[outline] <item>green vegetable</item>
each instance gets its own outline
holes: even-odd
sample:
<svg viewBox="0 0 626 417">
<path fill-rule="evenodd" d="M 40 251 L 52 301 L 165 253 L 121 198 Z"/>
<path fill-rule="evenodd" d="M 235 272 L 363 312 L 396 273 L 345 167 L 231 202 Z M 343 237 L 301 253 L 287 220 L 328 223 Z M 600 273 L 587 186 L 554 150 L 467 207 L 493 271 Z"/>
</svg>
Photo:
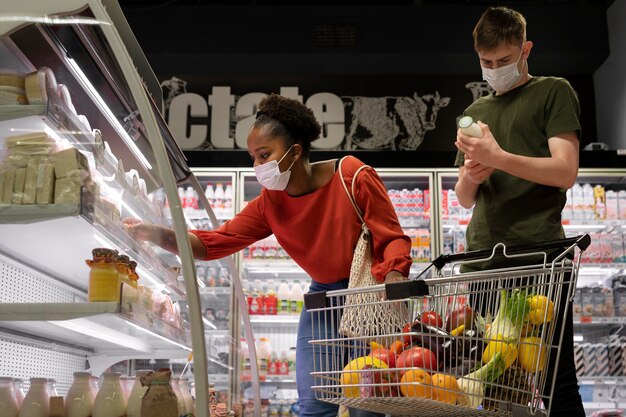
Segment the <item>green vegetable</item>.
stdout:
<svg viewBox="0 0 626 417">
<path fill-rule="evenodd" d="M 483 402 L 486 388 L 486 383 L 490 383 L 494 381 L 505 371 L 506 367 L 505 360 L 501 352 L 497 352 L 487 364 L 475 371 L 462 377 L 457 379 L 457 383 L 460 389 L 461 393 L 458 400 L 459 404 L 475 409 Z"/>
<path fill-rule="evenodd" d="M 507 297 L 507 290 L 500 290 L 500 304 L 498 312 L 494 320 L 485 333 L 485 339 L 500 339 L 496 336 L 502 335 L 502 340 L 506 341 L 515 340 L 519 340 L 523 325 L 531 309 L 526 292 L 516 289 L 511 292 Z"/>
</svg>

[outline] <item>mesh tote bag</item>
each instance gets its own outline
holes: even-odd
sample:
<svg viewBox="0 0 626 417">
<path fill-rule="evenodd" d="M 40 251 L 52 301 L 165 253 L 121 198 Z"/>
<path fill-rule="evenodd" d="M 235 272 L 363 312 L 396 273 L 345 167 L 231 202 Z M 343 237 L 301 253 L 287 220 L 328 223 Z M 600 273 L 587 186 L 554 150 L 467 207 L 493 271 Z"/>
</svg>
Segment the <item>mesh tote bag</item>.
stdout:
<svg viewBox="0 0 626 417">
<path fill-rule="evenodd" d="M 339 334 L 348 337 L 360 337 L 373 338 L 377 336 L 393 334 L 400 331 L 408 318 L 408 308 L 403 302 L 382 300 L 380 292 L 354 292 L 345 297 L 344 308 L 339 327 Z M 347 188 L 341 168 L 343 158 L 339 164 L 340 177 L 345 191 L 362 224 L 362 228 L 355 248 L 351 265 L 348 289 L 356 289 L 380 284 L 371 273 L 371 234 L 364 220 L 363 215 L 356 202 L 354 195 L 357 175 L 364 169 L 370 167 L 366 165 L 359 168 L 355 173 L 352 179 L 351 192 Z"/>
</svg>

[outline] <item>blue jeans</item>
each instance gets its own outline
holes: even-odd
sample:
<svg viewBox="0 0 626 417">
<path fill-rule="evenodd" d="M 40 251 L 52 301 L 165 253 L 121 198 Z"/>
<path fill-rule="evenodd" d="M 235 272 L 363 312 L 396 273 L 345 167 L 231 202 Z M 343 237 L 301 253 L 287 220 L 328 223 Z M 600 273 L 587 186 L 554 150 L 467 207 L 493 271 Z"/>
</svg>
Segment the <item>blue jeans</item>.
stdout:
<svg viewBox="0 0 626 417">
<path fill-rule="evenodd" d="M 313 336 L 313 330 L 315 330 L 315 339 L 329 339 L 337 336 L 339 318 L 336 310 L 332 312 L 324 312 L 325 319 L 316 320 L 314 328 L 311 315 L 303 306 L 299 323 L 296 348 L 296 373 L 300 412 L 300 417 L 337 417 L 338 405 L 329 403 L 316 399 L 315 393 L 310 387 L 317 384 L 311 374 L 313 370 L 313 347 L 309 342 Z M 332 284 L 324 284 L 312 281 L 308 292 L 329 291 L 348 288 L 348 279 Z M 325 371 L 324 367 L 342 357 L 339 352 L 329 352 L 329 355 L 318 354 L 316 359 L 317 371 Z M 350 409 L 350 417 L 373 417 L 384 416 L 381 414 L 362 410 Z M 331 324 L 333 328 L 326 328 L 325 323 Z"/>
</svg>

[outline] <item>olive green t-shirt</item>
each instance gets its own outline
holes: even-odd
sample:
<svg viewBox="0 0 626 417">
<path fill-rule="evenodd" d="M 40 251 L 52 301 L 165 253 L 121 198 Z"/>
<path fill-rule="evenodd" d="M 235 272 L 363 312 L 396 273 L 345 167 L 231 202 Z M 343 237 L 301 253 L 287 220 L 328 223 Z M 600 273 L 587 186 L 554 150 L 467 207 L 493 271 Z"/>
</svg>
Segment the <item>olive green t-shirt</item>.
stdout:
<svg viewBox="0 0 626 417">
<path fill-rule="evenodd" d="M 566 79 L 554 77 L 533 77 L 525 84 L 500 96 L 494 94 L 479 98 L 466 109 L 465 114 L 488 125 L 500 147 L 510 153 L 532 157 L 550 157 L 548 138 L 567 132 L 577 131 L 579 139 L 581 130 L 579 121 L 580 107 L 576 94 Z M 468 250 L 488 249 L 500 242 L 510 245 L 534 243 L 565 238 L 561 222 L 561 213 L 566 201 L 566 190 L 551 186 L 540 185 L 497 170 L 479 186 L 472 218 L 466 232 Z M 463 166 L 464 154 L 459 151 L 454 165 Z"/>
</svg>

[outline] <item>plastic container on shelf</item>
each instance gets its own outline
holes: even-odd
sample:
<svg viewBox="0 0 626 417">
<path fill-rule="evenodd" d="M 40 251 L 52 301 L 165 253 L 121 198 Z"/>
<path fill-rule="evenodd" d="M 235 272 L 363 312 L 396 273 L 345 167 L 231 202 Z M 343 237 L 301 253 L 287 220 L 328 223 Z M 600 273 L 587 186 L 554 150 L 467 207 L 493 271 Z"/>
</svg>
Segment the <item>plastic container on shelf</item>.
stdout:
<svg viewBox="0 0 626 417">
<path fill-rule="evenodd" d="M 13 378 L 9 377 L 0 377 L 0 410 L 2 417 L 18 417 L 19 410 L 14 388 L 13 382 Z"/>
<path fill-rule="evenodd" d="M 30 387 L 24 399 L 24 401 L 19 413 L 19 417 L 48 417 L 49 413 L 49 403 L 50 399 L 47 388 L 47 378 L 30 378 Z"/>
<path fill-rule="evenodd" d="M 222 217 L 223 215 L 225 192 L 223 183 L 219 182 L 215 185 L 214 200 L 214 211 L 217 217 Z"/>
<path fill-rule="evenodd" d="M 65 397 L 65 417 L 90 417 L 92 413 L 94 398 L 90 383 L 91 374 L 88 372 L 75 372 L 73 382 Z"/>
<path fill-rule="evenodd" d="M 143 386 L 141 382 L 141 378 L 146 375 L 153 371 L 147 370 L 139 370 L 135 372 L 135 380 L 132 388 L 128 398 L 127 407 L 127 412 L 126 417 L 141 417 L 141 400 L 143 396 L 146 392 L 149 386 Z"/>
<path fill-rule="evenodd" d="M 303 308 L 304 300 L 304 296 L 302 288 L 298 282 L 293 282 L 291 287 L 289 299 L 290 299 L 290 314 L 297 315 L 301 313 Z"/>
<path fill-rule="evenodd" d="M 286 280 L 283 280 L 278 287 L 277 294 L 277 303 L 278 301 L 277 314 L 280 315 L 286 315 L 290 314 L 290 303 L 291 291 L 288 284 Z"/>
<path fill-rule="evenodd" d="M 240 342 L 241 346 L 241 359 L 242 357 L 241 366 L 241 370 L 243 374 L 249 374 L 251 371 L 250 356 L 248 343 L 247 343 L 246 339 L 242 338 L 241 338 Z"/>
<path fill-rule="evenodd" d="M 120 382 L 120 373 L 114 372 L 104 372 L 102 383 L 94 402 L 92 417 L 118 417 L 126 415 L 126 401 L 123 394 Z"/>
<path fill-rule="evenodd" d="M 289 371 L 288 372 L 289 376 L 294 377 L 295 377 L 296 371 L 296 347 L 290 347 L 288 353 L 287 352 L 288 367 Z"/>
<path fill-rule="evenodd" d="M 279 375 L 279 359 L 276 351 L 272 350 L 270 357 L 270 360 L 268 361 L 267 370 L 267 374 L 270 375 Z"/>
<path fill-rule="evenodd" d="M 275 286 L 273 280 L 267 280 L 267 289 L 265 293 L 264 301 L 263 306 L 264 304 L 264 315 L 276 315 L 277 311 L 278 301 Z"/>
<path fill-rule="evenodd" d="M 257 348 L 257 353 L 259 365 L 259 375 L 267 375 L 268 371 L 268 365 L 271 358 L 272 348 L 268 338 L 261 336 L 259 344 Z"/>
<path fill-rule="evenodd" d="M 278 374 L 282 376 L 286 376 L 289 375 L 289 362 L 288 358 L 287 353 L 286 351 L 282 351 L 280 356 L 278 360 L 278 364 L 277 368 L 278 370 Z"/>
<path fill-rule="evenodd" d="M 223 210 L 224 208 L 224 216 L 230 217 L 234 215 L 233 208 L 233 194 L 232 185 L 231 183 L 227 183 L 225 188 L 224 195 Z"/>
</svg>

